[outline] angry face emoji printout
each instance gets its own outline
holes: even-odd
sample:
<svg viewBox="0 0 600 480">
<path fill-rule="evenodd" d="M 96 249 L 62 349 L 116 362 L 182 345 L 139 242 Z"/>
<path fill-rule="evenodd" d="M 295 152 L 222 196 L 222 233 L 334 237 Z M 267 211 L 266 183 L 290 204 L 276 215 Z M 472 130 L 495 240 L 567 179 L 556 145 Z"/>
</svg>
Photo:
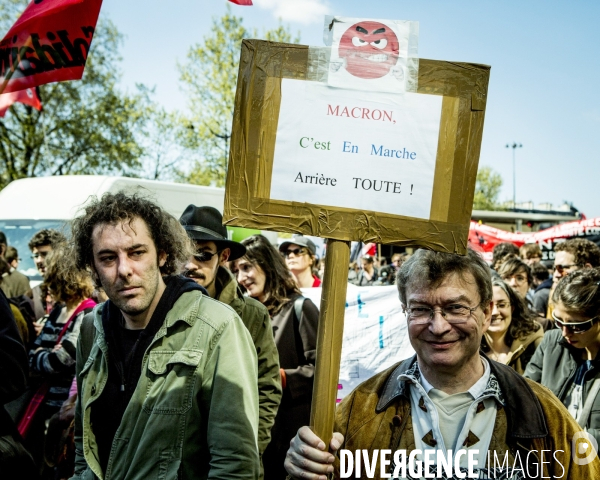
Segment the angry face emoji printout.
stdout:
<svg viewBox="0 0 600 480">
<path fill-rule="evenodd" d="M 363 21 L 350 26 L 340 39 L 339 50 L 339 56 L 346 60 L 345 68 L 353 76 L 365 79 L 371 79 L 380 78 L 389 73 L 392 68 L 397 64 L 399 53 L 399 42 L 397 37 L 390 27 L 378 22 L 370 21 Z"/>
</svg>

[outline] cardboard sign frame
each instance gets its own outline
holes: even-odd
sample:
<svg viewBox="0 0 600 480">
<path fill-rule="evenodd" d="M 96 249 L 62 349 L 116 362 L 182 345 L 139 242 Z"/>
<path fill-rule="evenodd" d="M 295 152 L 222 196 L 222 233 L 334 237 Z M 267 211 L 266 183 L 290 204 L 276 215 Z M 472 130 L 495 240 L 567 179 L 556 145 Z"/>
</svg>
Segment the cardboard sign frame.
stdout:
<svg viewBox="0 0 600 480">
<path fill-rule="evenodd" d="M 226 225 L 304 234 L 345 241 L 357 241 L 429 248 L 440 251 L 465 254 L 482 136 L 490 68 L 486 65 L 419 59 L 418 93 L 442 95 L 442 111 L 431 208 L 429 220 L 351 209 L 270 199 L 270 188 L 281 94 L 281 78 L 309 80 L 309 46 L 276 43 L 258 40 L 243 40 L 235 104 L 224 211 L 224 220 Z"/>
</svg>

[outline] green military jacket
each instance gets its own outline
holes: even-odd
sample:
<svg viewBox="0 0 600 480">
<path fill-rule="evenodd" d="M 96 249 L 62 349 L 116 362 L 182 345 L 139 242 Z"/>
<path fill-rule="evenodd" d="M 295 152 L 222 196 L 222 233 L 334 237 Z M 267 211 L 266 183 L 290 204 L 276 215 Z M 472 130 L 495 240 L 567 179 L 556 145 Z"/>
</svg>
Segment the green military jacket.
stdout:
<svg viewBox="0 0 600 480">
<path fill-rule="evenodd" d="M 82 332 L 79 338 L 77 365 L 78 396 L 75 421 L 75 438 L 76 454 L 75 479 L 132 480 L 161 479 L 256 479 L 259 474 L 259 458 L 257 444 L 258 412 L 257 371 L 257 356 L 248 331 L 232 309 L 204 295 L 199 290 L 182 294 L 167 315 L 164 322 L 144 355 L 140 379 L 114 438 L 106 472 L 101 471 L 90 414 L 106 383 L 108 372 L 107 355 L 109 354 L 101 319 L 103 305 L 99 305 L 84 322 L 92 320 L 96 332 L 92 348 L 81 344 L 87 336 Z M 91 351 L 86 359 L 80 352 Z"/>
<path fill-rule="evenodd" d="M 281 399 L 282 391 L 278 351 L 275 343 L 271 321 L 266 307 L 253 298 L 244 296 L 231 272 L 223 267 L 219 267 L 217 274 L 217 299 L 233 308 L 240 317 L 250 333 L 258 358 L 258 386 L 259 408 L 258 445 L 261 456 L 271 439 L 271 432 Z"/>
</svg>

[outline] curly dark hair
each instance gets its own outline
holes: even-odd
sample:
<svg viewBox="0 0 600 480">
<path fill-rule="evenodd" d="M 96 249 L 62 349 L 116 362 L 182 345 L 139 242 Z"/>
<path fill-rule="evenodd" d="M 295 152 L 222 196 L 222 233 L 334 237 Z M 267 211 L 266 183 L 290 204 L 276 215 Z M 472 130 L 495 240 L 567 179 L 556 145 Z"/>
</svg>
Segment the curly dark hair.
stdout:
<svg viewBox="0 0 600 480">
<path fill-rule="evenodd" d="M 535 321 L 536 316 L 528 307 L 524 299 L 519 296 L 513 288 L 504 281 L 495 277 L 492 281 L 492 287 L 499 287 L 505 292 L 509 299 L 512 311 L 511 316 L 511 322 L 504 339 L 505 344 L 510 347 L 515 339 L 524 339 L 531 334 L 539 330 L 542 326 Z M 484 340 L 482 340 L 482 348 L 484 352 L 489 352 L 489 347 Z"/>
<path fill-rule="evenodd" d="M 189 238 L 177 219 L 170 215 L 157 204 L 137 193 L 129 194 L 120 192 L 116 193 L 105 193 L 101 198 L 91 197 L 91 201 L 83 210 L 83 214 L 72 222 L 72 243 L 76 265 L 81 269 L 93 267 L 92 233 L 95 227 L 102 224 L 114 225 L 120 222 L 127 223 L 131 227 L 132 222 L 138 218 L 145 223 L 158 253 L 163 252 L 167 255 L 166 263 L 160 268 L 162 275 L 178 274 L 188 258 L 192 255 L 193 251 Z"/>
<path fill-rule="evenodd" d="M 562 303 L 566 310 L 579 313 L 589 318 L 597 316 L 600 312 L 600 268 L 587 269 L 576 270 L 560 280 L 552 296 L 554 304 Z"/>
<path fill-rule="evenodd" d="M 77 268 L 73 257 L 65 246 L 60 245 L 50 252 L 46 260 L 46 271 L 44 275 L 44 287 L 49 289 L 56 302 L 64 303 L 70 300 L 83 300 L 90 297 L 94 289 L 91 277 L 88 271 Z"/>
<path fill-rule="evenodd" d="M 56 230 L 52 229 L 42 229 L 33 235 L 28 245 L 31 251 L 34 248 L 38 248 L 42 246 L 53 246 L 58 245 L 62 243 L 66 243 L 66 238 L 63 234 Z"/>
<path fill-rule="evenodd" d="M 586 239 L 578 238 L 569 239 L 559 243 L 554 247 L 554 252 L 564 251 L 573 255 L 574 257 L 575 264 L 581 267 L 588 263 L 594 268 L 596 267 L 600 267 L 600 247 L 591 241 Z"/>
<path fill-rule="evenodd" d="M 266 277 L 264 289 L 264 293 L 268 295 L 264 304 L 272 317 L 278 313 L 294 294 L 301 294 L 301 293 L 294 280 L 292 275 L 279 251 L 262 235 L 254 235 L 243 240 L 241 243 L 246 246 L 246 254 L 243 258 L 253 265 L 258 266 L 264 271 Z"/>
</svg>

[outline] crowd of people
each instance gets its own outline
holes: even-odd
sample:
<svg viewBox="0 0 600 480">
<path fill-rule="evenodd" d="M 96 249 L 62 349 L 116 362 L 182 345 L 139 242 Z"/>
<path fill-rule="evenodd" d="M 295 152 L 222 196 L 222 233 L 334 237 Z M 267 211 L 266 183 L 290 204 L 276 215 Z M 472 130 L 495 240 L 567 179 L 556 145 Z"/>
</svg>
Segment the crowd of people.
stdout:
<svg viewBox="0 0 600 480">
<path fill-rule="evenodd" d="M 367 255 L 349 267 L 348 282 L 361 286 L 396 284 L 415 355 L 362 383 L 337 406 L 335 434 L 329 445 L 309 429 L 314 376 L 319 310 L 300 290 L 320 286 L 323 262 L 312 239 L 296 234 L 276 246 L 260 234 L 238 242 L 230 240 L 218 209 L 191 204 L 177 220 L 148 198 L 112 192 L 90 202 L 71 223 L 68 237 L 55 230 L 44 230 L 34 233 L 28 247 L 44 282 L 34 288 L 18 270 L 19 254 L 0 231 L 0 401 L 0 478 L 31 479 L 250 478 L 254 479 L 323 478 L 340 470 L 337 450 L 473 450 L 482 467 L 489 449 L 512 460 L 522 454 L 540 464 L 535 478 L 600 478 L 599 459 L 584 464 L 575 461 L 571 439 L 582 430 L 600 444 L 600 369 L 596 359 L 600 346 L 600 247 L 586 239 L 570 239 L 556 245 L 554 265 L 548 270 L 538 245 L 497 244 L 491 266 L 472 250 L 465 256 L 417 249 L 412 255 L 395 253 L 389 261 Z M 546 450 L 563 452 L 545 461 L 538 454 Z"/>
</svg>

